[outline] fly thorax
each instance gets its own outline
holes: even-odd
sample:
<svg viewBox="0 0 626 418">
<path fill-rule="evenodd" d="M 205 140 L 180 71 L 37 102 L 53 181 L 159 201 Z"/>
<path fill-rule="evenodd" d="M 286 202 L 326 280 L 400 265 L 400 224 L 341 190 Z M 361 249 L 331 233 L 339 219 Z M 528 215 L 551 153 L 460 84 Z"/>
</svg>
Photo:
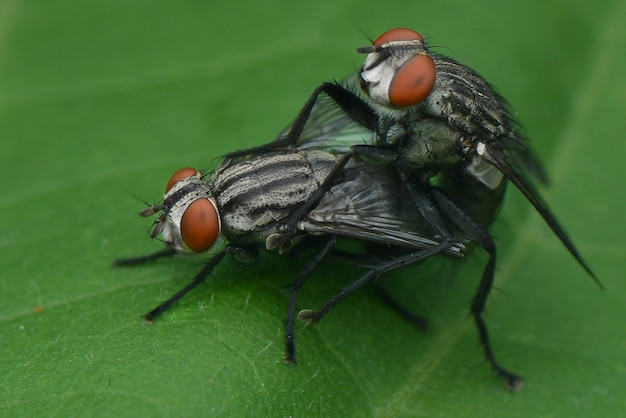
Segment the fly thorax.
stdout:
<svg viewBox="0 0 626 418">
<path fill-rule="evenodd" d="M 433 91 L 419 107 L 425 115 L 441 119 L 446 121 L 456 128 L 466 132 L 472 132 L 477 130 L 476 126 L 463 110 L 459 102 L 455 102 L 453 98 L 451 99 L 450 89 L 451 87 L 447 85 L 450 80 L 437 80 Z"/>
<path fill-rule="evenodd" d="M 438 55 L 433 56 L 437 71 L 435 84 L 431 93 L 422 103 L 423 110 L 425 114 L 444 119 L 456 128 L 466 132 L 480 135 L 486 139 L 494 139 L 511 131 L 511 123 L 508 110 L 505 102 L 482 77 L 472 70 L 450 58 Z"/>
<path fill-rule="evenodd" d="M 415 123 L 409 124 L 411 128 L 399 148 L 403 161 L 422 166 L 447 166 L 454 165 L 463 160 L 464 156 L 459 150 L 464 140 L 462 133 L 454 129 L 443 121 L 432 118 L 423 118 Z"/>
</svg>

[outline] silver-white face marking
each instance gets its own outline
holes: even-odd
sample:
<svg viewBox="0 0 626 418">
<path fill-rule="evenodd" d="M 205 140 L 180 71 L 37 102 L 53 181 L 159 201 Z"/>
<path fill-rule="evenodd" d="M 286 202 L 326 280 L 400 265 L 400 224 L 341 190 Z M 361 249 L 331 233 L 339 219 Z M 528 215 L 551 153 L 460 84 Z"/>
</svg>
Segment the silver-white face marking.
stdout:
<svg viewBox="0 0 626 418">
<path fill-rule="evenodd" d="M 396 69 L 389 65 L 387 61 L 381 61 L 377 53 L 372 53 L 367 56 L 362 68 L 360 75 L 362 80 L 368 85 L 367 93 L 370 98 L 381 105 L 390 105 L 389 90 L 391 82 L 396 73 Z"/>
</svg>

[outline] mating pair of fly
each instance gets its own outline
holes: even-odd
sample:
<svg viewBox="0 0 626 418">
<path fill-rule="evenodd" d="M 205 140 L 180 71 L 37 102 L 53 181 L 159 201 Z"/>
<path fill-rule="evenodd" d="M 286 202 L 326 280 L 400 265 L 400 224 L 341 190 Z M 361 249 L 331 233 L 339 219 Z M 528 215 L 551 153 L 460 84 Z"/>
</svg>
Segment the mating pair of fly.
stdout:
<svg viewBox="0 0 626 418">
<path fill-rule="evenodd" d="M 204 175 L 192 168 L 181 169 L 170 178 L 162 203 L 143 210 L 141 216 L 158 215 L 151 236 L 161 236 L 166 248 L 148 256 L 117 260 L 115 265 L 134 265 L 185 252 L 203 253 L 213 246 L 221 233 L 230 242 L 210 259 L 188 285 L 143 317 L 150 322 L 184 295 L 202 283 L 226 255 L 248 263 L 261 247 L 282 254 L 297 248 L 315 249 L 316 255 L 293 280 L 286 322 L 286 360 L 295 364 L 294 318 L 314 324 L 347 296 L 384 273 L 438 255 L 463 258 L 470 243 L 487 251 L 488 261 L 470 307 L 487 360 L 513 391 L 523 385 L 521 377 L 501 366 L 494 357 L 483 315 L 486 301 L 493 284 L 496 262 L 496 245 L 488 229 L 498 213 L 508 181 L 519 189 L 585 271 L 600 284 L 560 224 L 536 191 L 529 176 L 545 184 L 546 176 L 519 131 L 505 101 L 476 72 L 452 59 L 430 51 L 419 32 L 404 28 L 386 31 L 369 46 L 356 50 L 367 55 L 360 72 L 342 82 L 325 82 L 315 90 L 291 126 L 270 144 L 229 154 L 214 172 Z M 365 271 L 318 310 L 296 310 L 297 295 L 318 264 L 329 254 L 362 267 Z M 377 256 L 360 252 L 339 251 L 334 246 L 339 239 L 355 240 L 386 248 Z"/>
</svg>

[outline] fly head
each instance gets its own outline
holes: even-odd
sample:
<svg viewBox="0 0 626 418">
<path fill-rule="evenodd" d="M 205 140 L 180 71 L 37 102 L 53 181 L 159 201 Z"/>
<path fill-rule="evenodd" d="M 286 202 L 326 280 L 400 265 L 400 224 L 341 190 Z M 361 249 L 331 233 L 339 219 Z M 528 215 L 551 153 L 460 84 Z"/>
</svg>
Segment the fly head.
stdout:
<svg viewBox="0 0 626 418">
<path fill-rule="evenodd" d="M 205 252 L 214 245 L 220 233 L 221 227 L 220 215 L 215 201 L 210 194 L 209 187 L 198 171 L 188 166 L 177 171 L 169 180 L 166 187 L 166 193 L 160 205 L 153 206 L 141 212 L 140 216 L 149 216 L 156 213 L 160 214 L 151 233 L 151 238 L 156 238 L 160 234 L 167 245 L 177 251 L 184 252 Z"/>
</svg>

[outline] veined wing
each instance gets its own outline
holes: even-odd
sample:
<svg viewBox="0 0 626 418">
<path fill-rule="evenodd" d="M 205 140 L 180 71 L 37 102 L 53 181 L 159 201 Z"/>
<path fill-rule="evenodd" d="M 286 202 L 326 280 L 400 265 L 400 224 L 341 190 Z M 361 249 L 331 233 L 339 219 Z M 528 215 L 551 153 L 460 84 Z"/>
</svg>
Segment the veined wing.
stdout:
<svg viewBox="0 0 626 418">
<path fill-rule="evenodd" d="M 376 133 L 355 121 L 326 94 L 322 93 L 318 98 L 295 145 L 299 149 L 321 149 L 334 154 L 347 154 L 353 145 L 377 145 Z M 352 75 L 339 84 L 363 100 L 367 100 L 358 87 L 358 76 Z M 279 141 L 287 136 L 292 126 L 290 125 L 281 133 L 277 139 Z"/>
<path fill-rule="evenodd" d="M 401 186 L 396 170 L 390 166 L 377 166 L 354 160 L 345 167 L 341 180 L 335 183 L 317 206 L 306 215 L 298 224 L 299 229 L 312 234 L 330 234 L 389 245 L 413 248 L 426 248 L 441 243 L 432 227 L 415 208 Z M 463 242 L 457 242 L 445 252 L 451 255 L 459 255 L 464 248 Z"/>
</svg>

